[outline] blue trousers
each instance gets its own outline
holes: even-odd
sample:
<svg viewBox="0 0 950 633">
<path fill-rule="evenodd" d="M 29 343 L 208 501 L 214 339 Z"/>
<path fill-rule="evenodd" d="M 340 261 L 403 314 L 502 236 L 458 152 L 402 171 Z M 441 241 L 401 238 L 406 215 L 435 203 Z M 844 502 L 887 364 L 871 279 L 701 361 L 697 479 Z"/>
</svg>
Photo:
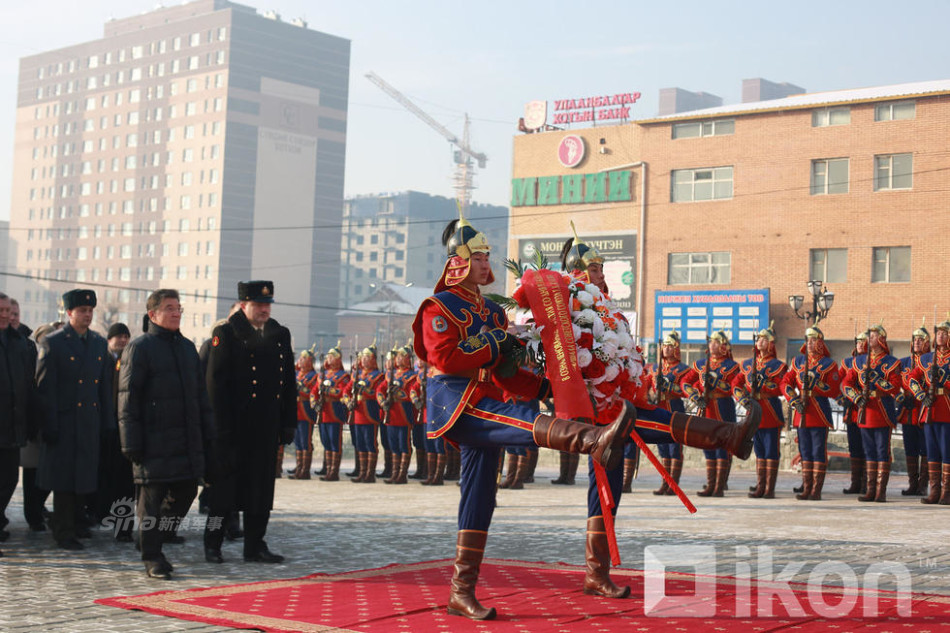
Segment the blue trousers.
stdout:
<svg viewBox="0 0 950 633">
<path fill-rule="evenodd" d="M 444 440 L 441 437 L 433 439 L 426 438 L 425 443 L 425 452 L 440 455 L 445 454 Z"/>
<path fill-rule="evenodd" d="M 903 424 L 902 429 L 903 441 L 906 457 L 915 457 L 926 456 L 927 452 L 924 434 L 922 427 L 910 424 Z"/>
<path fill-rule="evenodd" d="M 313 451 L 312 438 L 312 427 L 309 420 L 298 420 L 294 438 L 294 442 L 296 450 L 301 451 Z"/>
<path fill-rule="evenodd" d="M 410 436 L 410 427 L 406 426 L 398 426 L 390 425 L 383 428 L 383 431 L 387 434 L 390 450 L 396 455 L 411 453 Z"/>
<path fill-rule="evenodd" d="M 941 463 L 950 465 L 950 423 L 935 421 L 923 425 L 927 451 L 928 463 Z"/>
<path fill-rule="evenodd" d="M 890 451 L 891 429 L 888 427 L 877 427 L 873 428 L 862 428 L 861 430 L 863 443 L 865 451 L 865 458 L 870 462 L 891 462 L 891 449 Z"/>
<path fill-rule="evenodd" d="M 808 462 L 827 463 L 827 445 L 828 427 L 798 427 L 799 450 L 802 462 Z"/>
<path fill-rule="evenodd" d="M 864 459 L 865 457 L 861 431 L 857 424 L 853 423 L 846 423 L 846 430 L 849 455 L 851 458 Z"/>
<path fill-rule="evenodd" d="M 376 431 L 377 425 L 373 424 L 354 424 L 351 428 L 353 433 L 355 450 L 358 452 L 368 452 L 373 453 L 378 452 L 378 447 L 376 441 Z"/>
<path fill-rule="evenodd" d="M 426 452 L 426 444 L 425 429 L 424 425 L 416 424 L 412 424 L 411 429 L 412 446 L 416 448 L 417 451 Z"/>
<path fill-rule="evenodd" d="M 658 452 L 660 457 L 666 459 L 673 459 L 682 460 L 682 445 L 672 442 L 670 443 L 666 443 L 658 444 Z"/>
<path fill-rule="evenodd" d="M 342 424 L 337 422 L 327 423 L 329 422 L 319 423 L 321 439 L 324 444 L 325 450 L 330 451 L 337 452 L 342 450 Z"/>
<path fill-rule="evenodd" d="M 781 428 L 758 429 L 753 438 L 753 446 L 755 455 L 757 459 L 767 459 L 776 460 L 780 459 L 779 440 Z"/>
<path fill-rule="evenodd" d="M 386 427 L 381 424 L 378 427 L 380 431 L 379 443 L 384 450 L 388 451 L 392 450 L 390 445 L 388 433 L 386 431 Z M 373 426 L 376 428 L 376 425 Z"/>
</svg>

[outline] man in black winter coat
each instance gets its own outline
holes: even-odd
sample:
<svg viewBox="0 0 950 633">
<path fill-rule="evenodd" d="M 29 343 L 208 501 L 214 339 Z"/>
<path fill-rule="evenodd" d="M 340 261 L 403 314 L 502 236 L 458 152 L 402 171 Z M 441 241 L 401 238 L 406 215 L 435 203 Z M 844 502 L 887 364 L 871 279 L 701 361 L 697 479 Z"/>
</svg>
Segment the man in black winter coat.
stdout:
<svg viewBox="0 0 950 633">
<path fill-rule="evenodd" d="M 223 521 L 229 510 L 244 511 L 244 560 L 250 562 L 280 563 L 284 558 L 269 551 L 264 539 L 274 496 L 274 476 L 278 443 L 290 443 L 296 430 L 296 378 L 289 330 L 270 317 L 270 308 L 273 301 L 273 283 L 268 281 L 239 282 L 238 293 L 242 308 L 213 330 L 207 373 L 207 385 L 215 416 L 216 434 L 214 447 L 215 459 L 209 474 L 210 487 L 209 512 L 204 538 L 206 561 L 222 563 Z"/>
<path fill-rule="evenodd" d="M 0 291 L 0 541 L 6 540 L 9 533 L 4 529 L 8 522 L 5 511 L 17 485 L 19 477 L 19 448 L 25 445 L 27 440 L 30 410 L 33 400 L 35 364 L 35 354 L 24 336 L 15 328 L 11 326 L 11 299 Z"/>
<path fill-rule="evenodd" d="M 196 496 L 198 480 L 204 477 L 207 452 L 213 436 L 212 413 L 196 348 L 179 330 L 182 311 L 177 290 L 161 289 L 152 293 L 147 300 L 148 321 L 145 334 L 136 338 L 124 350 L 119 376 L 119 428 L 122 453 L 133 463 L 133 478 L 139 489 L 136 511 L 139 522 L 141 553 L 148 576 L 169 580 L 172 568 L 162 553 L 162 545 L 168 535 L 174 535 L 180 522 Z"/>
</svg>

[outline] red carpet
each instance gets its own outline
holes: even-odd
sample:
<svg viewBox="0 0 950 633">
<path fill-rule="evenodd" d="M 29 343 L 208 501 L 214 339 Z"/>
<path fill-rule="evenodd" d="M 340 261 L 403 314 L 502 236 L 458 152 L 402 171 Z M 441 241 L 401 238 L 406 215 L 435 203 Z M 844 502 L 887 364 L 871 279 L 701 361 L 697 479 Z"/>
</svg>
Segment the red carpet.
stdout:
<svg viewBox="0 0 950 633">
<path fill-rule="evenodd" d="M 839 588 L 792 585 L 783 600 L 771 599 L 774 617 L 747 617 L 746 610 L 755 615 L 765 593 L 766 583 L 737 584 L 732 578 L 667 573 L 665 595 L 671 597 L 708 593 L 709 599 L 687 608 L 661 605 L 649 615 L 644 614 L 644 577 L 642 571 L 618 569 L 611 574 L 615 581 L 632 586 L 631 599 L 610 600 L 582 594 L 583 567 L 489 559 L 483 566 L 477 594 L 481 603 L 498 609 L 498 620 L 479 623 L 445 613 L 452 561 L 432 561 L 331 575 L 318 574 L 302 578 L 182 591 L 168 591 L 138 596 L 101 599 L 96 603 L 218 625 L 274 631 L 304 631 L 323 632 L 376 631 L 408 633 L 486 631 L 529 632 L 734 631 L 950 631 L 950 596 L 914 594 L 900 602 L 898 594 L 880 591 L 874 617 L 862 617 L 865 607 L 875 602 L 866 595 L 845 595 Z M 687 617 L 703 609 L 712 608 L 712 617 Z M 837 617 L 831 610 L 840 605 Z M 709 583 L 700 588 L 697 581 Z"/>
</svg>

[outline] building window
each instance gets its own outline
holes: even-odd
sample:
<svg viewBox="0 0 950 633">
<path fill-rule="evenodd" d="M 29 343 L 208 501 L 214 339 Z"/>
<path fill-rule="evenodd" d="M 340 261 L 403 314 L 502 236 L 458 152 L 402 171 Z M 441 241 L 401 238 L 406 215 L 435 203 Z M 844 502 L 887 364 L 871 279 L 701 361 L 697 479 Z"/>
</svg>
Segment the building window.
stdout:
<svg viewBox="0 0 950 633">
<path fill-rule="evenodd" d="M 726 284 L 731 282 L 731 252 L 698 252 L 696 253 L 669 253 L 668 284 L 673 285 L 704 284 Z"/>
<path fill-rule="evenodd" d="M 912 153 L 898 154 L 875 156 L 875 178 L 874 191 L 906 189 L 912 189 L 912 178 L 913 162 Z"/>
<path fill-rule="evenodd" d="M 673 170 L 671 178 L 671 202 L 686 202 L 725 199 L 730 199 L 733 195 L 733 167 L 719 167 L 712 168 L 681 170 Z"/>
<path fill-rule="evenodd" d="M 810 275 L 809 279 L 832 283 L 845 283 L 847 276 L 847 249 L 811 249 L 810 254 Z"/>
<path fill-rule="evenodd" d="M 850 124 L 850 107 L 834 107 L 818 109 L 812 112 L 812 127 L 824 127 Z"/>
<path fill-rule="evenodd" d="M 839 158 L 837 159 L 825 159 L 812 161 L 811 182 L 811 195 L 820 195 L 848 193 L 849 187 L 849 158 Z"/>
<path fill-rule="evenodd" d="M 730 135 L 734 134 L 735 128 L 735 121 L 731 119 L 726 120 L 710 121 L 695 121 L 673 124 L 672 129 L 672 139 L 703 137 L 725 135 Z"/>
<path fill-rule="evenodd" d="M 875 105 L 875 121 L 911 120 L 915 118 L 915 101 L 902 101 Z"/>
<path fill-rule="evenodd" d="M 873 248 L 872 269 L 872 283 L 910 282 L 911 278 L 911 247 L 905 246 L 903 247 L 877 247 Z"/>
</svg>

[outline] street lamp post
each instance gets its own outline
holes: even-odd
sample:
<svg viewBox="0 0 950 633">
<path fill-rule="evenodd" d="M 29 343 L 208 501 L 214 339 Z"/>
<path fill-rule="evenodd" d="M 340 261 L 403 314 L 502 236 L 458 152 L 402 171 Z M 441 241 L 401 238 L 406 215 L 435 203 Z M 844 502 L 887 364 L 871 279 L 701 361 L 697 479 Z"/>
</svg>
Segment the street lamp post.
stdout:
<svg viewBox="0 0 950 633">
<path fill-rule="evenodd" d="M 807 286 L 812 299 L 812 307 L 810 311 L 801 312 L 805 298 L 801 295 L 792 295 L 788 297 L 789 304 L 798 318 L 816 325 L 827 316 L 833 304 L 835 295 L 827 287 L 823 287 L 821 280 L 808 280 Z M 805 372 L 801 380 L 803 401 L 804 407 L 801 414 L 802 418 L 801 427 L 803 428 L 807 425 L 808 405 L 808 398 L 811 387 L 809 385 L 810 359 L 807 347 L 807 334 L 806 336 L 806 347 L 804 351 L 805 367 Z"/>
</svg>

